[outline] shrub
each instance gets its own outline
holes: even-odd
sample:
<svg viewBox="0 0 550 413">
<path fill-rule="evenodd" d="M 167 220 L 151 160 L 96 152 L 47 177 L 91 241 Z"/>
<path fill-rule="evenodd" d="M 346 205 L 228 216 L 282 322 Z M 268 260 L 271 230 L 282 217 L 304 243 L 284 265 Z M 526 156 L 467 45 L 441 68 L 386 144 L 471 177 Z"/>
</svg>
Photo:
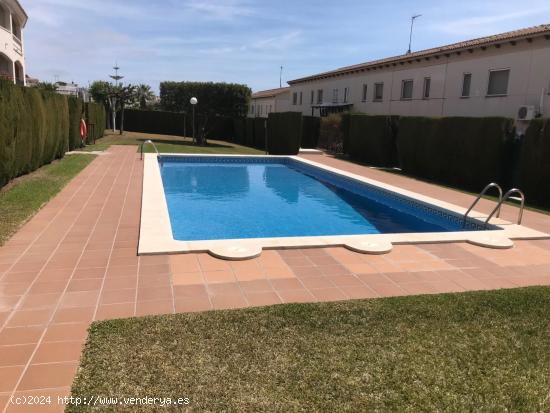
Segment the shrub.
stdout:
<svg viewBox="0 0 550 413">
<path fill-rule="evenodd" d="M 184 131 L 190 136 L 192 133 L 192 125 L 185 131 L 185 114 L 180 113 L 157 111 L 152 111 L 133 109 L 125 109 L 124 129 L 128 131 L 146 133 L 184 136 Z"/>
<path fill-rule="evenodd" d="M 345 130 L 346 130 L 348 124 L 347 115 L 339 114 L 332 114 L 328 116 L 320 119 L 320 130 L 319 134 L 318 147 L 329 150 L 330 151 L 339 153 L 343 151 Z"/>
<path fill-rule="evenodd" d="M 88 125 L 88 137 L 87 142 L 96 141 L 94 140 L 101 138 L 104 134 L 106 123 L 106 113 L 104 105 L 100 103 L 89 102 L 85 104 L 85 110 L 86 122 Z"/>
<path fill-rule="evenodd" d="M 298 112 L 281 112 L 279 113 L 270 113 L 268 118 L 267 127 L 268 137 L 267 141 L 269 154 L 280 155 L 296 155 L 299 151 L 302 134 L 302 114 Z"/>
<path fill-rule="evenodd" d="M 317 148 L 318 143 L 319 139 L 320 129 L 320 118 L 313 116 L 302 116 L 302 135 L 300 147 L 303 148 L 308 148 L 312 149 Z"/>
<path fill-rule="evenodd" d="M 80 134 L 80 122 L 82 118 L 83 114 L 83 100 L 73 97 L 68 97 L 69 119 L 69 150 L 73 150 L 82 147 L 82 140 Z"/>
<path fill-rule="evenodd" d="M 397 151 L 396 140 L 398 116 L 371 116 L 363 114 L 351 114 L 346 118 L 350 121 L 344 141 L 344 152 L 349 155 L 352 159 L 373 165 L 385 167 L 394 166 L 397 162 Z"/>
<path fill-rule="evenodd" d="M 0 81 L 0 187 L 3 186 L 13 178 L 32 171 L 62 156 L 69 147 L 69 109 L 66 97 L 53 93 L 30 88 L 24 88 L 14 85 L 8 81 Z"/>
<path fill-rule="evenodd" d="M 228 141 L 232 141 L 234 135 L 233 122 L 232 118 L 223 116 L 216 116 L 208 119 L 207 128 L 207 139 L 215 139 Z"/>
<path fill-rule="evenodd" d="M 265 149 L 266 129 L 265 131 L 266 118 L 262 118 L 258 117 L 259 118 L 254 118 L 254 132 L 253 147 L 260 149 Z"/>
<path fill-rule="evenodd" d="M 233 118 L 233 134 L 234 142 L 238 144 L 244 145 L 246 142 L 246 118 L 238 117 L 237 118 Z"/>
<path fill-rule="evenodd" d="M 527 200 L 532 203 L 547 207 L 550 207 L 550 194 L 548 191 L 548 182 L 550 182 L 550 119 L 536 119 L 531 122 L 524 136 L 520 153 L 518 177 L 517 186 L 524 191 Z"/>
<path fill-rule="evenodd" d="M 503 161 L 506 157 L 507 141 L 512 138 L 513 128 L 513 123 L 512 119 L 494 117 L 482 118 L 449 117 L 441 118 L 410 117 L 401 117 L 399 123 L 399 130 L 397 136 L 397 142 L 400 165 L 405 173 L 458 187 L 479 191 L 487 184 L 493 181 L 502 183 L 505 165 Z"/>
<path fill-rule="evenodd" d="M 246 126 L 245 124 L 246 129 L 245 140 L 244 144 L 247 146 L 252 147 L 254 146 L 254 139 L 255 123 L 254 118 L 246 118 Z"/>
<path fill-rule="evenodd" d="M 210 116 L 220 116 L 239 117 L 246 116 L 248 109 L 248 104 L 251 94 L 251 90 L 248 86 L 239 84 L 204 82 L 162 82 L 160 85 L 160 96 L 161 106 L 163 110 L 175 112 L 184 112 L 191 113 L 192 106 L 189 102 L 191 97 L 195 97 L 199 100 L 196 109 L 196 115 L 208 114 Z"/>
</svg>

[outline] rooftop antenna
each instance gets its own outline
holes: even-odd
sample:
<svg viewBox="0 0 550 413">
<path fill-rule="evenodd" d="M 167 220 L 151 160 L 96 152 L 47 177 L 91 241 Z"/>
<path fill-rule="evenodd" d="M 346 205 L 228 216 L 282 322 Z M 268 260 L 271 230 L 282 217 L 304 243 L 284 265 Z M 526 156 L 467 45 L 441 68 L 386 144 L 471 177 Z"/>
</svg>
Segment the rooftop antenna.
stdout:
<svg viewBox="0 0 550 413">
<path fill-rule="evenodd" d="M 409 46 L 407 52 L 407 54 L 410 54 L 411 52 L 412 34 L 413 30 L 414 20 L 422 16 L 421 14 L 416 14 L 418 15 L 413 15 L 411 18 L 410 32 L 409 41 Z"/>
<path fill-rule="evenodd" d="M 282 88 L 282 79 L 283 67 L 281 64 L 280 69 L 280 88 Z"/>
</svg>

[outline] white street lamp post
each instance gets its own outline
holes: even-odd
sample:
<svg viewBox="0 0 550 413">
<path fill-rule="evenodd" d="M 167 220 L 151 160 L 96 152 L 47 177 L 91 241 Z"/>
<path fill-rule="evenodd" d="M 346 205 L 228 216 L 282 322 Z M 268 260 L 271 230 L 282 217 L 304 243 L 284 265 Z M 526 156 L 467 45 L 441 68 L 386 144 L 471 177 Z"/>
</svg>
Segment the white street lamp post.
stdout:
<svg viewBox="0 0 550 413">
<path fill-rule="evenodd" d="M 195 127 L 195 107 L 198 102 L 197 98 L 196 97 L 192 97 L 190 100 L 190 102 L 192 106 L 192 111 L 193 111 L 192 115 L 192 119 L 193 125 L 192 123 L 193 138 L 193 142 L 197 143 L 196 142 Z"/>
</svg>

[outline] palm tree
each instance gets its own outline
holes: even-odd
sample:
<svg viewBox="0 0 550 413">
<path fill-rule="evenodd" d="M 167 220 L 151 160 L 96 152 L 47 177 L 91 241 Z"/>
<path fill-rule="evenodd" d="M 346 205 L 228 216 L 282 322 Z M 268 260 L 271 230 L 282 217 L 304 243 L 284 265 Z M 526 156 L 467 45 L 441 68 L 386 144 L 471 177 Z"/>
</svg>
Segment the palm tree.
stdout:
<svg viewBox="0 0 550 413">
<path fill-rule="evenodd" d="M 145 84 L 141 84 L 136 87 L 136 97 L 139 103 L 139 107 L 141 110 L 145 110 L 148 102 L 152 101 L 155 97 L 154 93 L 152 91 L 150 86 Z"/>
</svg>

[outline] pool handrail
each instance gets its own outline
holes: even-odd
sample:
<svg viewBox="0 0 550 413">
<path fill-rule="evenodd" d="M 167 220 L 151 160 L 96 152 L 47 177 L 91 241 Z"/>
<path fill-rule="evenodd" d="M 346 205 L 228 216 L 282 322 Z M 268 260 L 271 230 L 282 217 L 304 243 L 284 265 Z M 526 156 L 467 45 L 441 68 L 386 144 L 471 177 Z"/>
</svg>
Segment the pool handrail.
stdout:
<svg viewBox="0 0 550 413">
<path fill-rule="evenodd" d="M 524 194 L 519 188 L 513 188 L 508 191 L 504 195 L 501 200 L 495 208 L 487 218 L 485 222 L 485 226 L 487 227 L 490 220 L 496 212 L 506 200 L 510 199 L 512 194 L 518 194 L 520 202 L 521 202 L 520 207 L 517 224 L 521 225 L 524 208 L 525 202 L 525 198 Z M 518 198 L 513 198 L 516 199 Z"/>
<path fill-rule="evenodd" d="M 503 196 L 503 191 L 499 184 L 495 183 L 496 182 L 491 182 L 481 191 L 475 200 L 471 205 L 463 217 L 463 226 L 465 226 L 467 218 L 469 214 L 489 189 L 493 188 L 497 188 L 499 194 L 498 201 L 498 208 L 494 210 L 497 212 L 497 219 L 500 215 L 500 207 Z"/>
</svg>

